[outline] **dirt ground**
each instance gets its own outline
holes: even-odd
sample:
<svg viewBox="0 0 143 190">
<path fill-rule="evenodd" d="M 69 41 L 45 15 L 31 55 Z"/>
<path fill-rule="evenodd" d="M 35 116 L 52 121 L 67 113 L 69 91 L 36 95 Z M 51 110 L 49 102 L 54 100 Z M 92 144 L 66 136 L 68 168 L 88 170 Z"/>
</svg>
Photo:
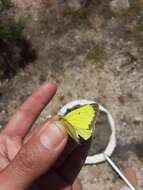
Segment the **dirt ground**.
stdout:
<svg viewBox="0 0 143 190">
<path fill-rule="evenodd" d="M 70 101 L 83 98 L 91 100 L 96 100 L 110 110 L 116 123 L 117 135 L 117 147 L 112 157 L 121 168 L 131 167 L 135 169 L 137 173 L 139 182 L 138 190 L 143 190 L 143 12 L 143 0 L 132 1 L 129 10 L 122 15 L 116 15 L 111 12 L 109 8 L 109 0 L 92 0 L 88 7 L 74 13 L 63 11 L 63 12 L 54 7 L 49 5 L 46 0 L 13 0 L 14 5 L 10 10 L 10 14 L 22 17 L 25 23 L 25 36 L 31 43 L 37 54 L 37 59 L 23 69 L 20 69 L 14 77 L 0 82 L 0 125 L 4 126 L 10 116 L 14 111 L 18 105 L 22 103 L 35 87 L 46 81 L 55 81 L 58 85 L 58 91 L 52 102 L 42 113 L 37 123 L 43 121 L 47 115 L 56 113 L 61 106 Z M 82 179 L 83 190 L 109 190 L 118 189 L 119 183 L 115 174 L 106 162 L 96 166 L 85 166 L 78 177 Z"/>
</svg>

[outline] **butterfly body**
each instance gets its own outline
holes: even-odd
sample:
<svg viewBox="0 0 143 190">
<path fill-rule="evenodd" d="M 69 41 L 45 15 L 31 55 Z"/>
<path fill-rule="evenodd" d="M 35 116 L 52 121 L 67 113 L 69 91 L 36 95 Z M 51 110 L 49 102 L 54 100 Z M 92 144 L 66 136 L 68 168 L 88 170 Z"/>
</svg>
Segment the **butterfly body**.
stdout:
<svg viewBox="0 0 143 190">
<path fill-rule="evenodd" d="M 88 140 L 92 135 L 93 129 L 91 126 L 92 122 L 94 121 L 97 114 L 98 108 L 98 104 L 94 103 L 96 104 L 91 104 L 81 105 L 78 107 L 74 108 L 63 116 L 62 115 L 61 120 L 64 124 L 66 128 L 68 133 L 75 141 L 79 142 L 80 138 L 85 139 L 83 140 Z"/>
</svg>

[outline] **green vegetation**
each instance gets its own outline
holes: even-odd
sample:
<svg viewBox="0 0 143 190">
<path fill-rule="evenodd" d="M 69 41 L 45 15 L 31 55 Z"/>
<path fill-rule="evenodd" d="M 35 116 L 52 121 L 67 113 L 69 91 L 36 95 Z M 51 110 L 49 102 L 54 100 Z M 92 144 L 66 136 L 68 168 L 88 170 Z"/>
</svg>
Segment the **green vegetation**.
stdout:
<svg viewBox="0 0 143 190">
<path fill-rule="evenodd" d="M 84 23 L 88 24 L 88 11 L 85 9 L 81 10 L 80 10 L 71 14 L 71 19 L 72 23 L 75 23 L 75 25 L 80 26 L 86 24 Z"/>
<path fill-rule="evenodd" d="M 9 0 L 0 0 L 0 12 L 1 12 L 6 9 L 10 7 L 11 3 L 11 1 Z"/>
<path fill-rule="evenodd" d="M 9 42 L 13 41 L 15 42 L 19 41 L 23 39 L 23 32 L 24 26 L 21 20 L 17 20 L 13 18 L 9 18 L 8 13 L 7 15 L 7 11 L 6 14 L 3 14 L 3 11 L 7 9 L 11 6 L 11 0 L 0 0 L 0 40 L 4 42 Z"/>
<path fill-rule="evenodd" d="M 24 26 L 21 20 L 20 19 L 18 20 L 12 19 L 10 20 L 6 23 L 5 23 L 1 25 L 0 23 L 0 40 L 5 41 L 17 41 L 15 42 L 22 40 L 23 38 L 23 32 Z"/>
<path fill-rule="evenodd" d="M 3 80 L 7 78 L 11 78 L 20 68 L 24 68 L 27 64 L 34 60 L 35 60 L 35 51 L 31 48 L 31 44 L 25 39 L 23 33 L 24 25 L 21 19 L 13 16 L 9 13 L 11 4 L 11 0 L 0 0 L 0 80 Z"/>
<path fill-rule="evenodd" d="M 105 57 L 105 53 L 104 49 L 98 46 L 91 48 L 88 52 L 86 56 L 86 59 L 89 60 L 93 60 L 97 62 L 101 60 L 101 59 Z"/>
<path fill-rule="evenodd" d="M 140 15 L 139 26 L 140 31 L 143 32 L 143 15 Z"/>
</svg>

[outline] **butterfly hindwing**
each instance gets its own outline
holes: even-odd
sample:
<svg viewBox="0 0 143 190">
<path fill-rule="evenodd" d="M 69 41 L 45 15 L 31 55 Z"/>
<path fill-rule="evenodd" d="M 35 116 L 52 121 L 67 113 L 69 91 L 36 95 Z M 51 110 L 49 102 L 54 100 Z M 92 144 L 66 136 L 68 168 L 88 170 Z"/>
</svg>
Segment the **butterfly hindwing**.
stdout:
<svg viewBox="0 0 143 190">
<path fill-rule="evenodd" d="M 79 142 L 78 138 L 78 134 L 74 127 L 64 119 L 62 119 L 63 122 L 66 127 L 68 133 L 71 137 L 72 138 L 76 140 L 78 142 Z"/>
<path fill-rule="evenodd" d="M 78 128 L 76 129 L 77 131 L 78 136 L 80 136 L 85 140 L 89 139 L 90 138 L 92 134 L 92 130 L 90 129 L 86 129 Z"/>
</svg>

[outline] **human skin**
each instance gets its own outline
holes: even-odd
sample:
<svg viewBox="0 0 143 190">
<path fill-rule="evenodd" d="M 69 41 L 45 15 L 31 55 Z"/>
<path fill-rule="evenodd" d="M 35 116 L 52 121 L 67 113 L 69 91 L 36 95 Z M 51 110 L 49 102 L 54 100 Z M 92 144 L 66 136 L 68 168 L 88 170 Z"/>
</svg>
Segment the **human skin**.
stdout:
<svg viewBox="0 0 143 190">
<path fill-rule="evenodd" d="M 37 118 L 46 105 L 50 102 L 52 98 L 55 94 L 57 89 L 56 85 L 51 83 L 45 83 L 37 88 L 27 100 L 19 107 L 11 118 L 8 123 L 0 133 L 0 190 L 24 190 L 28 189 L 35 190 L 71 190 L 74 181 L 82 166 L 87 155 L 90 143 L 89 142 L 85 142 L 79 145 L 72 141 L 68 136 L 65 128 L 60 122 L 55 119 L 57 117 L 50 118 L 46 120 L 41 124 L 37 126 L 31 131 L 31 128 Z"/>
</svg>

